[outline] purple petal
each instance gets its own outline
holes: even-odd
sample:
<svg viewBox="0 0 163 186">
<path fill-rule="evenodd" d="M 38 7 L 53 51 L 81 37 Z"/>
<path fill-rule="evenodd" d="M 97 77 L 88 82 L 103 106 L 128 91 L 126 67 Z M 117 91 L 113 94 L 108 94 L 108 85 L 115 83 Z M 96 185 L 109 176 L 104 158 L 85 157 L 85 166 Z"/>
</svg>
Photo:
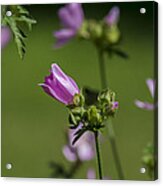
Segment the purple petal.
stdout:
<svg viewBox="0 0 163 186">
<path fill-rule="evenodd" d="M 44 83 L 41 84 L 40 82 L 39 86 L 41 86 L 48 95 L 52 96 L 52 97 L 66 105 L 68 105 L 71 100 L 71 98 L 65 96 L 63 92 L 61 91 L 59 91 L 59 88 L 58 90 L 56 85 L 55 91 L 50 87 L 53 87 L 48 85 Z"/>
<path fill-rule="evenodd" d="M 115 101 L 112 106 L 112 109 L 117 109 L 119 106 L 119 102 Z"/>
<path fill-rule="evenodd" d="M 78 129 L 73 129 L 69 130 L 69 139 L 71 148 L 75 149 L 80 160 L 83 161 L 88 161 L 94 158 L 95 154 L 94 143 L 93 133 L 92 132 L 88 132 L 88 131 L 84 133 L 81 137 L 75 144 L 75 145 L 72 146 L 72 142 L 74 138 L 74 132 L 75 134 L 77 130 L 78 131 L 82 126 L 82 122 L 77 128 Z"/>
<path fill-rule="evenodd" d="M 148 87 L 152 97 L 154 98 L 155 90 L 156 83 L 155 80 L 151 79 L 147 79 L 146 82 L 146 83 Z"/>
<path fill-rule="evenodd" d="M 82 141 L 84 142 L 79 144 L 81 145 L 77 147 L 77 152 L 80 160 L 83 161 L 88 161 L 94 158 L 94 151 L 91 145 L 85 141 L 86 142 Z M 81 139 L 80 139 L 78 140 L 83 140 Z"/>
<path fill-rule="evenodd" d="M 154 104 L 146 103 L 148 102 L 143 102 L 139 100 L 136 100 L 135 103 L 135 105 L 139 108 L 147 110 L 153 110 L 155 108 Z"/>
<path fill-rule="evenodd" d="M 5 47 L 10 40 L 11 38 L 11 32 L 9 28 L 5 26 L 1 26 L 1 49 Z"/>
<path fill-rule="evenodd" d="M 52 64 L 52 70 L 53 76 L 57 79 L 58 83 L 58 84 L 62 90 L 63 92 L 64 90 L 65 94 L 68 94 L 71 98 L 72 99 L 74 95 L 79 93 L 79 88 L 78 88 L 76 83 L 73 80 L 72 82 L 72 78 L 71 78 L 65 74 L 57 64 Z"/>
<path fill-rule="evenodd" d="M 78 30 L 81 26 L 83 22 L 84 18 L 84 15 L 83 10 L 81 6 L 81 4 L 77 3 L 72 3 L 68 5 L 69 11 L 73 17 L 74 19 L 75 24 L 75 28 Z"/>
<path fill-rule="evenodd" d="M 68 42 L 75 36 L 76 32 L 74 30 L 70 29 L 61 29 L 61 30 L 54 32 L 54 36 L 57 40 L 55 46 L 55 48 L 57 48 L 61 47 Z"/>
<path fill-rule="evenodd" d="M 104 20 L 105 20 L 106 23 L 111 26 L 111 25 L 116 24 L 117 24 L 118 20 L 119 20 L 120 10 L 119 8 L 115 6 L 115 7 L 112 8 L 107 15 Z"/>
<path fill-rule="evenodd" d="M 45 77 L 45 82 L 41 84 L 38 84 L 43 88 L 45 92 L 57 100 L 67 105 L 72 103 L 73 99 L 73 96 L 77 93 L 79 93 L 79 89 L 74 81 L 73 84 L 71 79 L 70 81 L 70 77 L 65 74 L 57 64 L 52 64 L 51 70 L 51 74 L 50 75 Z"/>
<path fill-rule="evenodd" d="M 62 150 L 64 155 L 67 160 L 73 162 L 77 160 L 76 154 L 73 152 L 71 150 L 68 145 L 65 145 Z"/>
<path fill-rule="evenodd" d="M 58 15 L 64 27 L 73 29 L 78 30 L 80 27 L 83 21 L 83 16 L 84 18 L 83 11 L 80 4 L 76 3 L 72 3 L 67 5 L 66 5 L 62 8 L 59 10 Z"/>
<path fill-rule="evenodd" d="M 96 179 L 96 174 L 95 170 L 91 168 L 92 169 L 88 169 L 87 174 L 87 179 Z"/>
</svg>

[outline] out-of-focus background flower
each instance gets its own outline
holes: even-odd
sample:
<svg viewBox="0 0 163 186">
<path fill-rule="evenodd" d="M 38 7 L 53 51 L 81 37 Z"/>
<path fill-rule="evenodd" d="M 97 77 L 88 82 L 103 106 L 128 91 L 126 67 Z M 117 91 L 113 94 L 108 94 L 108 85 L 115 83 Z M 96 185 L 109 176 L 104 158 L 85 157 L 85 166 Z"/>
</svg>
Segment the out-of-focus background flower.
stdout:
<svg viewBox="0 0 163 186">
<path fill-rule="evenodd" d="M 81 87 L 85 85 L 92 88 L 100 89 L 99 65 L 95 48 L 89 43 L 84 41 L 79 41 L 74 38 L 61 49 L 54 49 L 55 40 L 52 32 L 60 28 L 57 10 L 64 5 L 32 5 L 27 7 L 33 17 L 37 20 L 37 24 L 33 26 L 33 30 L 29 35 L 27 42 L 27 52 L 23 63 L 19 58 L 14 42 L 11 40 L 2 51 L 2 176 L 37 177 L 49 177 L 52 171 L 49 165 L 49 161 L 61 162 L 67 169 L 70 165 L 62 152 L 62 147 L 66 145 L 64 131 L 68 125 L 67 116 L 67 112 L 63 105 L 43 93 L 40 89 L 37 84 L 43 82 L 43 78 L 48 71 L 52 63 L 57 62 L 67 74 L 71 75 Z M 111 3 L 83 4 L 84 13 L 86 18 L 94 18 L 99 20 L 106 16 L 109 10 L 114 6 L 120 7 L 120 16 L 119 25 L 122 35 L 121 47 L 130 55 L 129 59 L 125 60 L 115 56 L 107 60 L 107 74 L 109 86 L 112 90 L 116 91 L 119 103 L 119 110 L 114 121 L 114 125 L 117 143 L 122 165 L 126 179 L 131 179 L 148 180 L 148 174 L 140 174 L 142 152 L 144 148 L 149 141 L 152 143 L 154 139 L 154 111 L 144 111 L 136 107 L 134 101 L 139 98 L 151 103 L 153 101 L 145 82 L 146 78 L 154 78 L 154 62 L 153 11 L 153 2 L 139 2 L 135 3 Z M 104 175 L 108 176 L 112 179 L 117 179 L 117 175 L 109 142 L 106 140 L 102 145 L 103 158 L 104 164 Z M 85 162 L 75 176 L 75 178 L 86 178 L 87 172 L 90 168 L 95 168 L 95 158 L 90 161 Z M 7 162 L 12 162 L 13 168 L 11 171 L 6 170 L 5 166 Z M 144 6 L 147 10 L 147 14 L 140 14 L 139 9 Z M 105 137 L 108 132 L 104 132 Z"/>
</svg>

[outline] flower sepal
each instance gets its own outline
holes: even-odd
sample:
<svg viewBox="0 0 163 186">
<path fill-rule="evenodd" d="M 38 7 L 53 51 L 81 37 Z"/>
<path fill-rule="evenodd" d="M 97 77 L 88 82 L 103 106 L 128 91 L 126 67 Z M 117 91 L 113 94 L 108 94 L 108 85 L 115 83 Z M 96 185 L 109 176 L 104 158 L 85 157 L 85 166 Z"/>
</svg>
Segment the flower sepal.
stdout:
<svg viewBox="0 0 163 186">
<path fill-rule="evenodd" d="M 119 105 L 117 101 L 115 101 L 115 94 L 112 90 L 107 89 L 105 90 L 104 90 L 98 95 L 96 104 L 93 104 L 89 106 L 85 104 L 85 98 L 83 94 L 82 93 L 76 94 L 74 96 L 73 100 L 73 104 L 67 106 L 69 110 L 69 118 L 70 128 L 72 129 L 76 129 L 80 124 L 80 127 L 76 133 L 74 135 L 74 140 L 73 144 L 75 144 L 82 135 L 87 131 L 93 131 L 91 132 L 101 131 L 105 126 L 105 122 L 109 117 L 113 117 L 118 109 Z"/>
</svg>

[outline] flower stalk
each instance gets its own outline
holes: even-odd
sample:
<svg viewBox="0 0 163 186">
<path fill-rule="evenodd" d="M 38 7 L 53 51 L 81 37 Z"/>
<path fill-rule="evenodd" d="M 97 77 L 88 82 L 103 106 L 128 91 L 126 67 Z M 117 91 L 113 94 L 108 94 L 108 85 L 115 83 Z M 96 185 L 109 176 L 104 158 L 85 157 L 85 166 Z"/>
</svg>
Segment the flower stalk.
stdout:
<svg viewBox="0 0 163 186">
<path fill-rule="evenodd" d="M 96 131 L 94 132 L 95 138 L 96 151 L 97 161 L 98 169 L 99 179 L 102 180 L 103 179 L 102 164 L 102 160 L 100 150 L 99 142 L 98 137 L 98 133 L 99 135 L 98 131 Z"/>
<path fill-rule="evenodd" d="M 112 151 L 114 159 L 115 164 L 119 179 L 123 180 L 124 178 L 123 170 L 121 164 L 120 158 L 118 153 L 118 149 L 116 143 L 114 129 L 112 125 L 111 118 L 109 122 L 108 120 L 108 126 L 107 124 L 108 131 L 108 135 L 111 146 Z M 106 74 L 106 70 L 104 69 L 106 69 L 105 65 L 104 54 L 102 50 L 98 49 L 98 55 L 100 71 L 101 83 L 102 89 L 107 88 L 108 86 L 107 78 Z"/>
</svg>

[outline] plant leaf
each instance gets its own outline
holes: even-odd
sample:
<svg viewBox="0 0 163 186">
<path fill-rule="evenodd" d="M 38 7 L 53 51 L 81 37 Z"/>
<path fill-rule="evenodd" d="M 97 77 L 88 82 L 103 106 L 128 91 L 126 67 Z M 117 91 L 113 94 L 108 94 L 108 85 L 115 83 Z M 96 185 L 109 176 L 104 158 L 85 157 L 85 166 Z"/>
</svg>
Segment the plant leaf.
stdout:
<svg viewBox="0 0 163 186">
<path fill-rule="evenodd" d="M 74 145 L 79 139 L 86 131 L 88 129 L 84 128 L 83 129 L 79 129 L 74 135 L 75 137 L 74 138 L 72 142 L 72 145 Z M 77 136 L 75 136 L 75 135 L 76 135 Z"/>
<path fill-rule="evenodd" d="M 23 59 L 26 52 L 26 49 L 25 40 L 27 37 L 25 33 L 25 31 L 22 27 L 22 23 L 27 26 L 29 31 L 33 30 L 32 29 L 32 25 L 36 23 L 36 20 L 35 20 L 31 18 L 29 13 L 23 6 L 17 5 L 11 5 L 5 6 L 5 8 L 6 11 L 2 14 L 5 14 L 1 17 L 3 17 L 2 22 L 4 25 L 8 25 L 10 28 L 12 32 L 14 37 L 14 41 L 15 41 L 17 47 L 18 53 L 21 59 Z M 11 16 L 7 16 L 6 13 L 7 10 L 9 10 L 13 13 L 12 14 Z"/>
</svg>

